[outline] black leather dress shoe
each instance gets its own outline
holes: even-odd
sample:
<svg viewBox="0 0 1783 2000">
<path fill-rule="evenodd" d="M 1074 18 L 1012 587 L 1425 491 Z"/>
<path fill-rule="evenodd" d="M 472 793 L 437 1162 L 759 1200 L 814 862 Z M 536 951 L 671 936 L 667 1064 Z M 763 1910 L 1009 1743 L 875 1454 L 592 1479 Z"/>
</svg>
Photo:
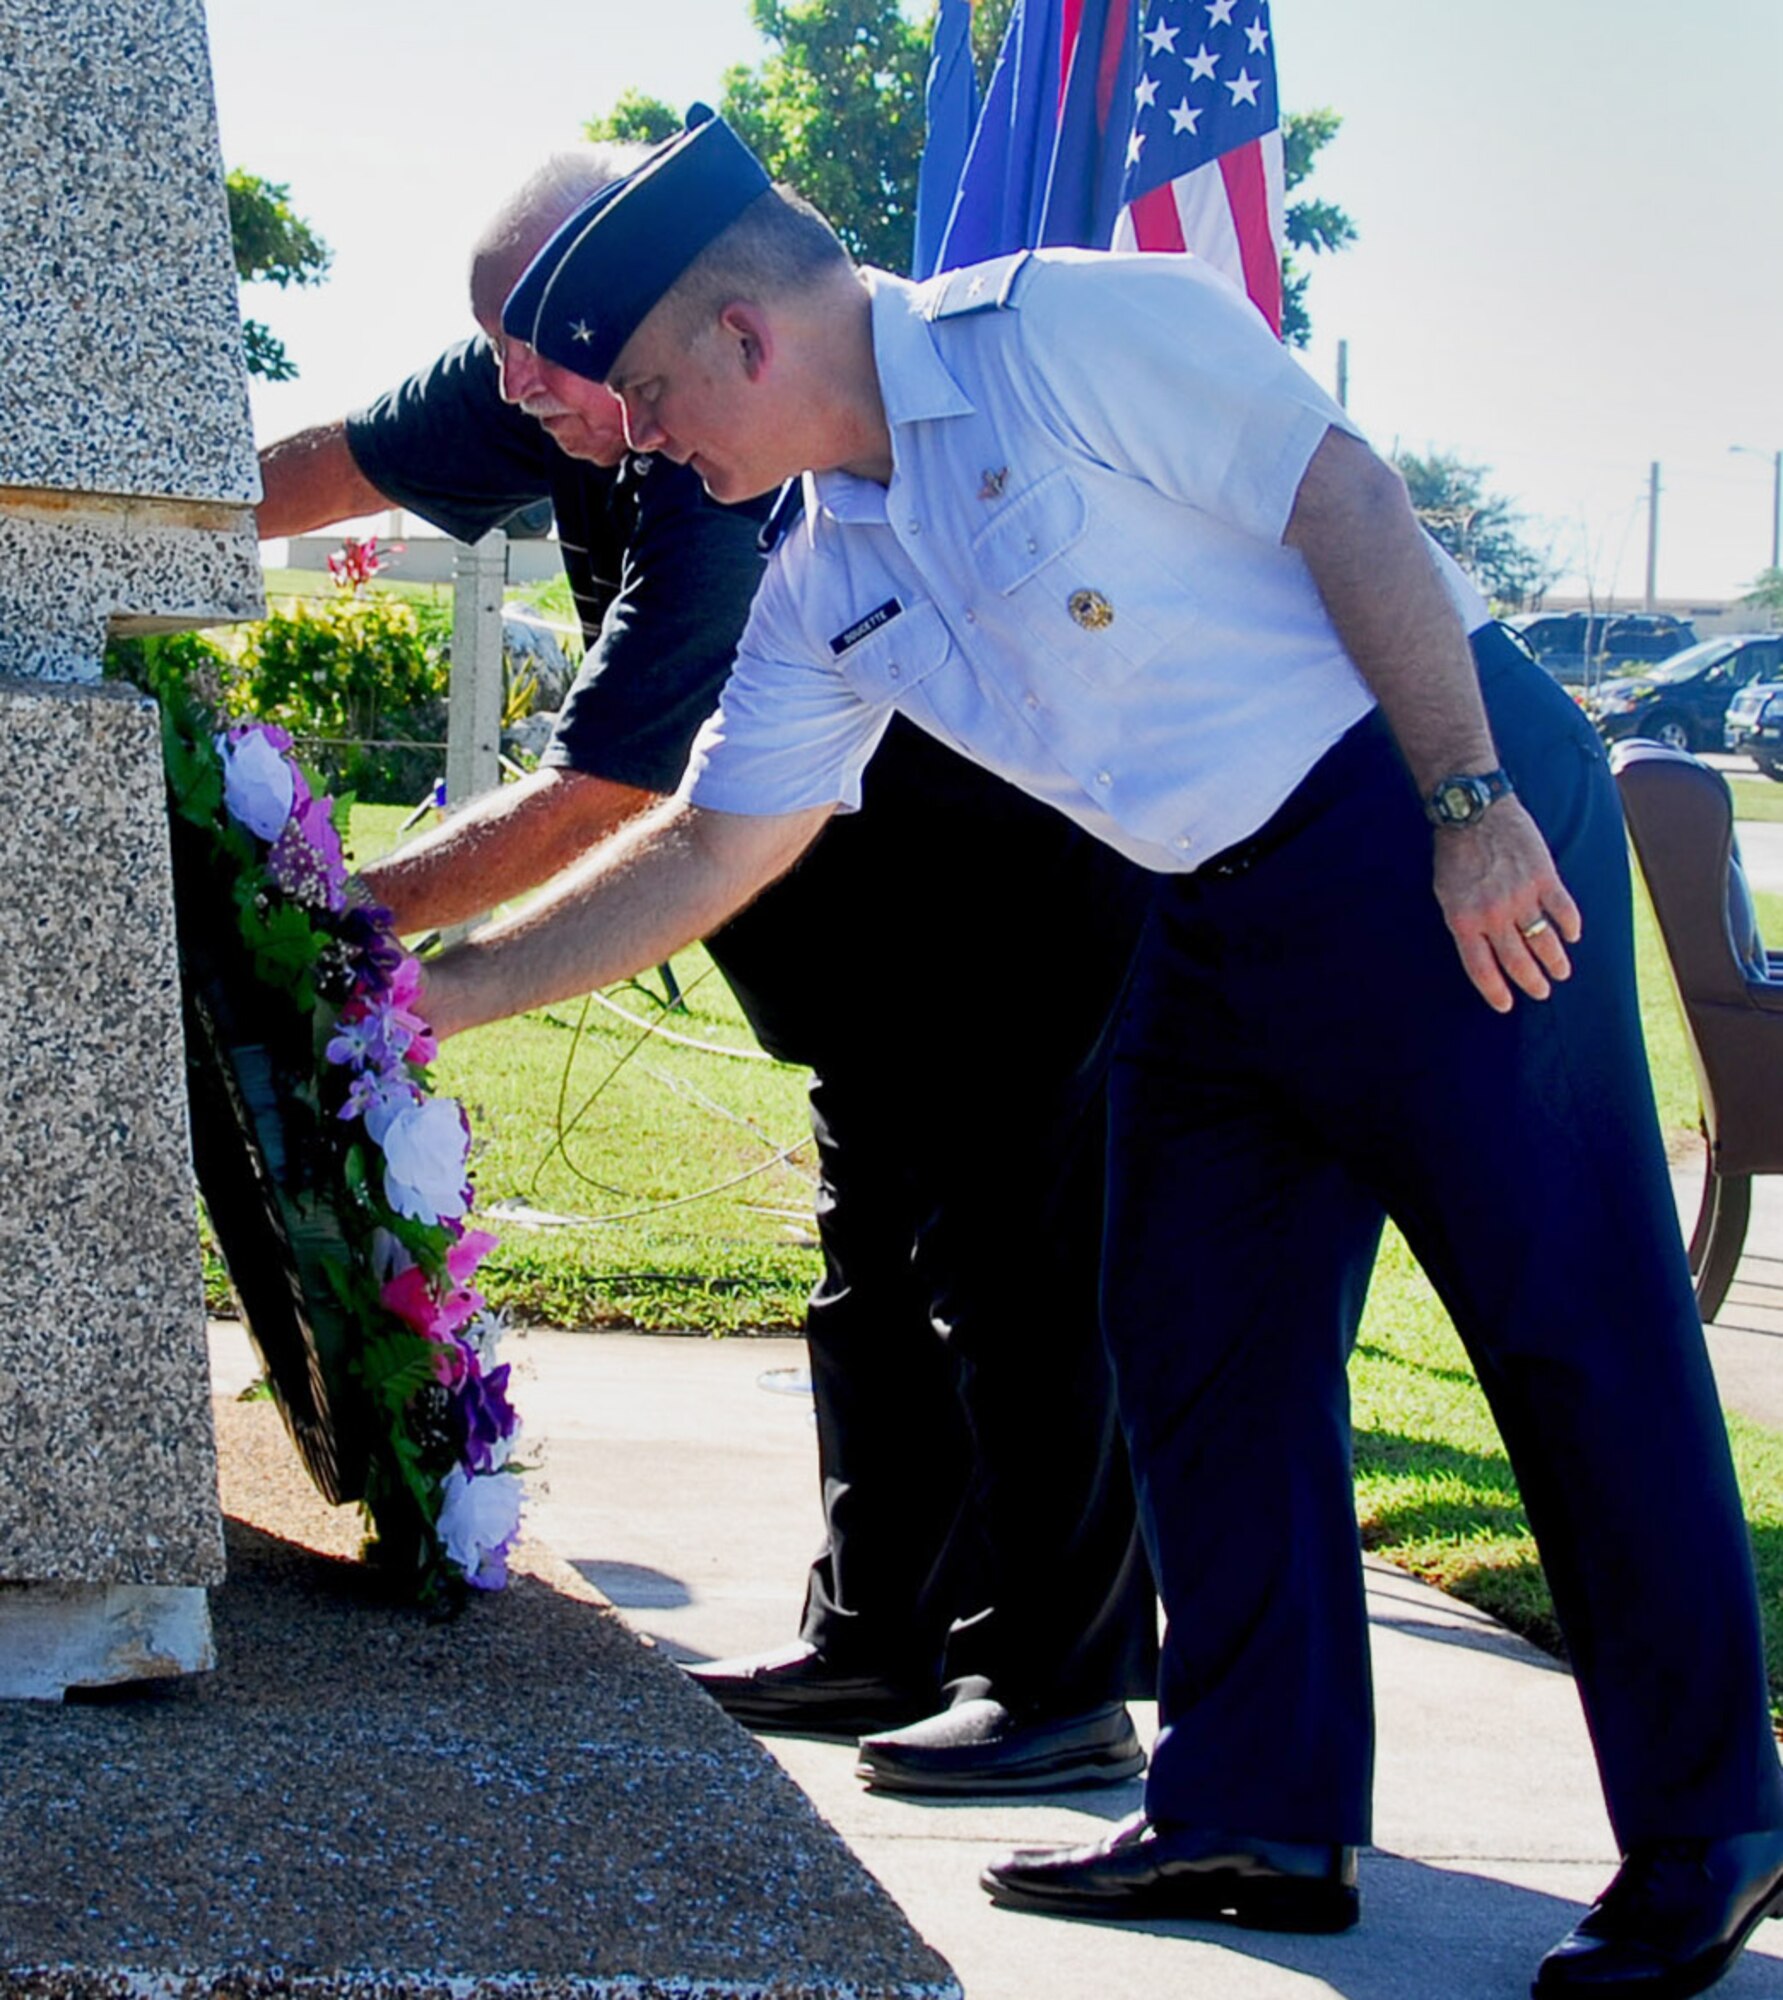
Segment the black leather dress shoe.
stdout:
<svg viewBox="0 0 1783 2000">
<path fill-rule="evenodd" d="M 938 1697 L 934 1689 L 919 1689 L 872 1674 L 838 1668 L 808 1644 L 796 1643 L 762 1655 L 683 1665 L 683 1671 L 744 1726 L 761 1731 L 856 1738 L 870 1731 L 898 1726 L 929 1713 Z"/>
<path fill-rule="evenodd" d="M 970 1698 L 901 1730 L 865 1736 L 855 1773 L 873 1789 L 904 1794 L 935 1795 L 1024 1793 L 1120 1782 L 1141 1772 L 1146 1761 L 1124 1704 L 1112 1703 L 1069 1717 L 1018 1717 L 993 1698 Z"/>
<path fill-rule="evenodd" d="M 999 1904 L 1041 1912 L 1116 1920 L 1169 1918 L 1225 1921 L 1256 1929 L 1310 1933 L 1338 1932 L 1354 1926 L 1360 1912 L 1354 1847 L 1277 1842 L 1216 1831 L 1152 1826 L 1140 1815 L 1097 1844 L 1073 1848 L 1019 1850 L 984 1869 L 980 1883 Z"/>
<path fill-rule="evenodd" d="M 1635 1845 L 1603 1896 L 1581 1922 L 1542 1962 L 1531 1991 L 1542 2000 L 1565 1995 L 1593 1996 L 1601 2000 L 1678 2000 L 1703 1992 L 1727 1970 L 1763 1917 L 1783 1917 L 1783 1831 L 1768 1831 L 1719 1840 L 1666 1841 Z"/>
</svg>

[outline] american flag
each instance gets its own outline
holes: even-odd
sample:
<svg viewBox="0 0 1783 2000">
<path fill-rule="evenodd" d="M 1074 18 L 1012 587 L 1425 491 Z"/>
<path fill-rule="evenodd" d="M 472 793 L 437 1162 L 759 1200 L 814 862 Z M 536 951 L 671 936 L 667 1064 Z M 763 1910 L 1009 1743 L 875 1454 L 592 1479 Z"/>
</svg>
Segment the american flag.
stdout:
<svg viewBox="0 0 1783 2000">
<path fill-rule="evenodd" d="M 1138 46 L 1139 73 L 1115 249 L 1191 251 L 1239 282 L 1279 336 L 1282 318 L 1283 159 L 1271 27 L 1267 0 L 1150 0 Z"/>
</svg>

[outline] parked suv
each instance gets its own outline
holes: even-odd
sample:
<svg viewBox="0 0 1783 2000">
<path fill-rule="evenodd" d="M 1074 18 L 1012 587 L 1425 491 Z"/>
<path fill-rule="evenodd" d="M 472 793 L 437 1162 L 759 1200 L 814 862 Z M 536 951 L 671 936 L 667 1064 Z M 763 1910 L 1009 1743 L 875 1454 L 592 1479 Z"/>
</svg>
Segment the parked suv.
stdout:
<svg viewBox="0 0 1783 2000">
<path fill-rule="evenodd" d="M 1611 677 L 1585 696 L 1585 707 L 1607 742 L 1638 736 L 1690 751 L 1719 750 L 1724 746 L 1725 720 L 1735 696 L 1750 684 L 1783 676 L 1783 634 L 1735 634 L 1697 643 L 1644 672 Z"/>
<path fill-rule="evenodd" d="M 1697 633 L 1689 621 L 1658 613 L 1589 614 L 1582 612 L 1528 614 L 1507 621 L 1550 674 L 1563 684 L 1578 685 L 1624 663 L 1657 664 L 1696 643 Z"/>
<path fill-rule="evenodd" d="M 1755 642 L 1769 648 L 1769 663 L 1760 674 L 1737 693 L 1730 704 L 1725 717 L 1725 748 L 1748 755 L 1764 774 L 1783 783 L 1783 634 L 1770 634 Z"/>
</svg>

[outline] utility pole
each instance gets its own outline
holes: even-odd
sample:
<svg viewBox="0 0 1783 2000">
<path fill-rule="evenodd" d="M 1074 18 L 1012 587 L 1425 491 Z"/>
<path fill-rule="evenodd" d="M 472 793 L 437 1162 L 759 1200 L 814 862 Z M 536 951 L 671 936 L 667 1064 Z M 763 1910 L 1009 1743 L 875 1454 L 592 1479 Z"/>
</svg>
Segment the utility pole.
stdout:
<svg viewBox="0 0 1783 2000">
<path fill-rule="evenodd" d="M 1660 486 L 1660 462 L 1651 462 L 1650 467 L 1648 515 L 1648 541 L 1644 608 L 1649 614 L 1656 609 L 1657 593 L 1656 587 L 1657 577 L 1658 530 Z"/>
<path fill-rule="evenodd" d="M 1337 344 L 1336 385 L 1336 399 L 1339 407 L 1348 409 L 1348 398 L 1349 356 L 1347 339 L 1340 339 Z M 1773 553 L 1773 567 L 1777 559 Z"/>
</svg>

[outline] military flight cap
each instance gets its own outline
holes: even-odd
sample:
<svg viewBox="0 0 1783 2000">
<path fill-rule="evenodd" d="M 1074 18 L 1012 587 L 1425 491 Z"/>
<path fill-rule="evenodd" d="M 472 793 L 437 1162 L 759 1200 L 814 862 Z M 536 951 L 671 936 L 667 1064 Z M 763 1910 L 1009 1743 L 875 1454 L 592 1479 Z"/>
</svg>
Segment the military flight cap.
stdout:
<svg viewBox="0 0 1783 2000">
<path fill-rule="evenodd" d="M 593 380 L 604 380 L 630 336 L 697 255 L 772 184 L 760 163 L 724 121 L 698 105 L 689 114 L 688 129 L 652 153 L 634 172 L 598 191 L 560 226 L 519 279 L 502 308 L 503 333 L 532 347 L 542 358 Z"/>
</svg>

